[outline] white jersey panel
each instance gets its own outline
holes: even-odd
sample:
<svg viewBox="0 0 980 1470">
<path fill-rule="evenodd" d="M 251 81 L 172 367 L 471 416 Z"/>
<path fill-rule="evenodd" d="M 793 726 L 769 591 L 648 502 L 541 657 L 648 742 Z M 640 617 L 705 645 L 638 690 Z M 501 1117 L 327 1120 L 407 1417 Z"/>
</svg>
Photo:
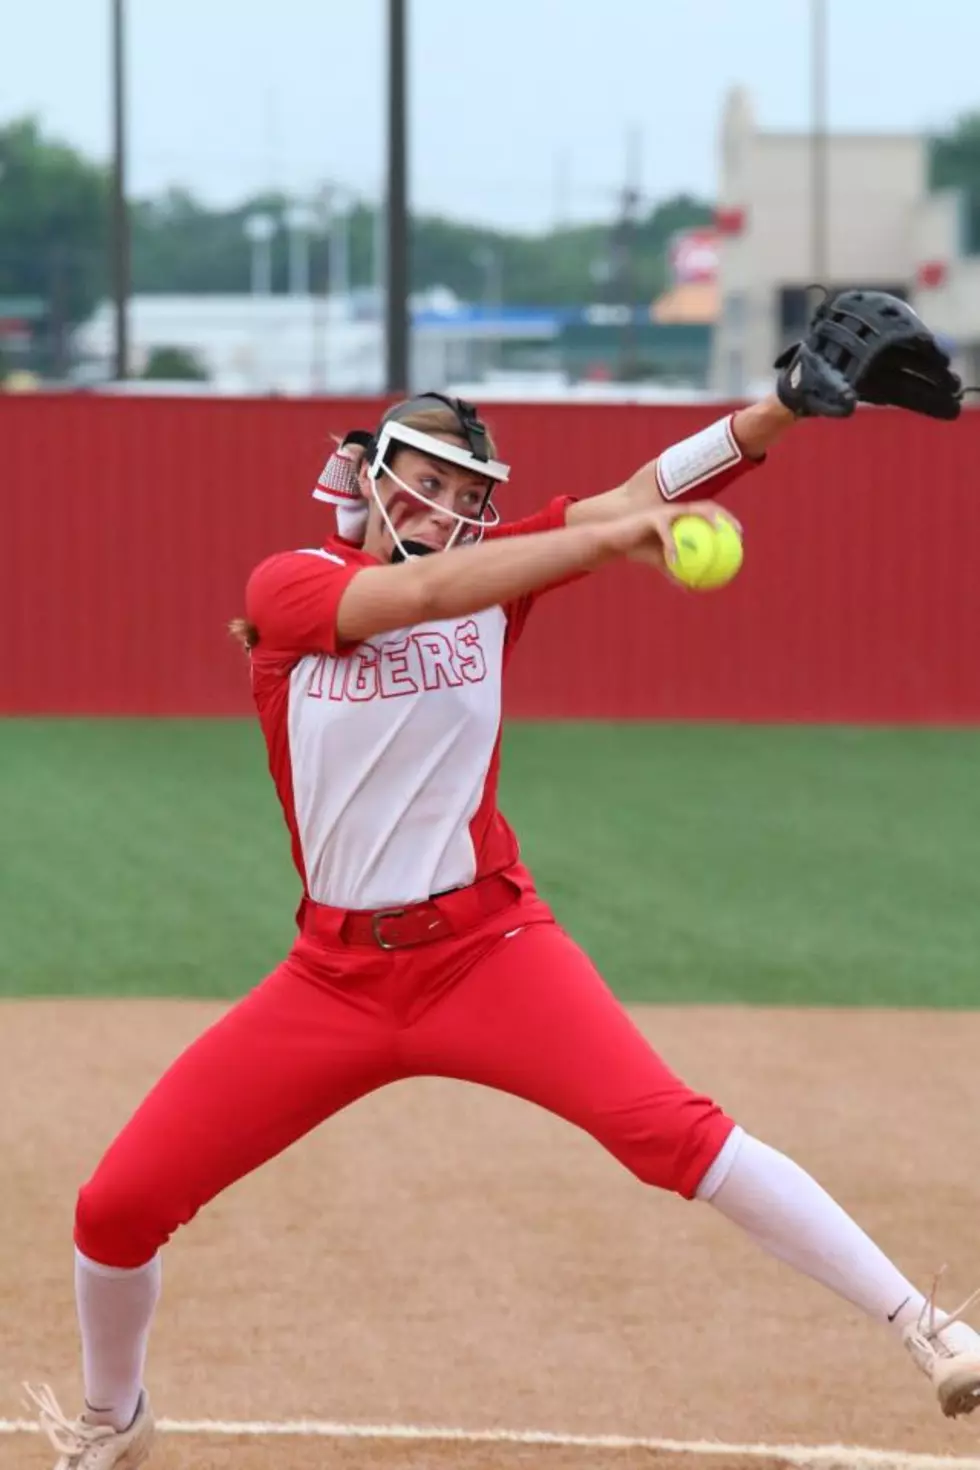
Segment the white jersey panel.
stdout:
<svg viewBox="0 0 980 1470">
<path fill-rule="evenodd" d="M 306 656 L 291 671 L 289 702 L 289 739 L 295 813 L 310 898 L 340 908 L 371 909 L 422 901 L 434 893 L 473 882 L 477 859 L 468 828 L 480 805 L 501 721 L 501 680 L 506 621 L 502 609 L 495 608 L 476 615 L 378 635 L 345 656 Z"/>
</svg>

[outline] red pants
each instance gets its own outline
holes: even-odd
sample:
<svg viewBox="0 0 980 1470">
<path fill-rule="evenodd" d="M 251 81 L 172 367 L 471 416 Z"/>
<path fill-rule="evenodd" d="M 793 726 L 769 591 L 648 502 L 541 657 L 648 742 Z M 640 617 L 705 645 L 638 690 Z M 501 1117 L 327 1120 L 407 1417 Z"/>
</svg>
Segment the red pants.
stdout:
<svg viewBox="0 0 980 1470">
<path fill-rule="evenodd" d="M 211 1198 L 355 1100 L 397 1079 L 421 1075 L 464 1079 L 526 1098 L 589 1132 L 642 1181 L 691 1197 L 734 1125 L 716 1104 L 685 1087 L 650 1048 L 584 955 L 531 894 L 464 935 L 394 952 L 301 938 L 283 964 L 200 1038 L 171 1066 L 119 1135 L 78 1197 L 75 1241 L 88 1258 L 117 1268 L 142 1265 Z"/>
</svg>

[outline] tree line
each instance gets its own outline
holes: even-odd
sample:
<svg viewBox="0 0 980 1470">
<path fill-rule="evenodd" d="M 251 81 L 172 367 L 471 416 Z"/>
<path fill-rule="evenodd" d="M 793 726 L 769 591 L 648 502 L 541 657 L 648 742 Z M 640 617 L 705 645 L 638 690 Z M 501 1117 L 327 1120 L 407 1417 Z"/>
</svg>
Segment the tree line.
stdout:
<svg viewBox="0 0 980 1470">
<path fill-rule="evenodd" d="M 410 280 L 413 291 L 443 285 L 468 302 L 492 300 L 512 305 L 571 305 L 597 301 L 649 301 L 665 286 L 667 242 L 676 230 L 709 222 L 713 212 L 709 201 L 680 195 L 626 221 L 607 221 L 557 228 L 540 235 L 489 229 L 436 216 L 416 215 L 410 223 Z M 45 134 L 36 118 L 24 118 L 0 127 L 0 297 L 40 297 L 55 317 L 69 325 L 84 320 L 109 289 L 109 229 L 110 181 L 107 169 Z M 157 198 L 130 202 L 132 290 L 139 292 L 246 293 L 251 287 L 252 251 L 245 222 L 258 212 L 270 216 L 277 226 L 270 245 L 272 290 L 286 291 L 289 279 L 288 197 L 262 193 L 228 209 L 213 209 L 184 189 L 174 188 Z M 369 288 L 377 279 L 377 209 L 371 200 L 355 200 L 347 209 L 345 274 L 352 288 Z M 322 291 L 330 275 L 330 231 L 311 231 L 308 258 L 310 287 Z"/>
<path fill-rule="evenodd" d="M 708 223 L 714 215 L 710 201 L 682 194 L 618 222 L 611 219 L 534 234 L 489 229 L 437 216 L 415 215 L 410 224 L 410 280 L 413 291 L 443 285 L 467 301 L 492 300 L 512 305 L 571 305 L 595 302 L 640 303 L 653 299 L 666 285 L 668 241 L 677 230 Z M 109 290 L 109 170 L 46 133 L 36 118 L 25 117 L 0 126 L 0 298 L 40 299 L 57 332 L 84 320 Z M 159 197 L 130 203 L 132 287 L 136 292 L 241 293 L 251 289 L 252 252 L 245 223 L 255 213 L 269 214 L 277 226 L 270 245 L 272 290 L 286 291 L 289 279 L 288 211 L 292 201 L 279 194 L 260 194 L 228 209 L 212 209 L 185 189 L 174 188 Z M 958 187 L 965 190 L 969 248 L 980 249 L 980 111 L 963 115 L 948 132 L 930 140 L 930 182 L 933 188 Z M 372 201 L 361 199 L 348 208 L 345 275 L 352 288 L 368 288 L 377 280 L 377 210 Z M 331 272 L 329 235 L 323 230 L 312 233 L 309 244 L 309 279 L 313 290 L 323 290 Z"/>
</svg>

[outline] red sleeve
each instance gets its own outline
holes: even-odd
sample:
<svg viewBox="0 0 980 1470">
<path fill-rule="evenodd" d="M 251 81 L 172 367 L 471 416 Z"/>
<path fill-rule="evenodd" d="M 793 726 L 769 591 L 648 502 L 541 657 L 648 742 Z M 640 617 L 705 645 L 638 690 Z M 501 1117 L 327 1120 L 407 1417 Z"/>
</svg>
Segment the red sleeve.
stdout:
<svg viewBox="0 0 980 1470">
<path fill-rule="evenodd" d="M 485 533 L 485 539 L 489 540 L 518 535 L 533 534 L 565 527 L 568 507 L 575 502 L 576 496 L 561 496 L 555 498 L 540 510 L 527 517 L 490 528 Z"/>
<path fill-rule="evenodd" d="M 539 511 L 527 517 L 492 528 L 485 533 L 487 539 L 539 533 L 563 528 L 566 523 L 568 507 L 575 502 L 576 496 L 561 496 L 555 498 Z M 575 581 L 587 574 L 577 571 L 508 604 L 504 609 L 507 621 L 506 647 L 509 652 L 522 632 L 531 609 L 538 598 L 548 592 Z"/>
<path fill-rule="evenodd" d="M 253 571 L 246 588 L 246 619 L 258 630 L 260 650 L 299 657 L 309 653 L 332 653 L 337 651 L 336 618 L 341 595 L 360 568 L 331 553 L 317 550 L 280 553 L 264 561 Z"/>
</svg>

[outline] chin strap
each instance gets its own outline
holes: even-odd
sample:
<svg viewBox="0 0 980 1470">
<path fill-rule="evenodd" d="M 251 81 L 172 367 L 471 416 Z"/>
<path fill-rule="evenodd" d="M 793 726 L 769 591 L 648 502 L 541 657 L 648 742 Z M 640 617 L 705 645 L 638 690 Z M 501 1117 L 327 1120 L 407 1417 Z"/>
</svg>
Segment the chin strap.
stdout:
<svg viewBox="0 0 980 1470">
<path fill-rule="evenodd" d="M 418 557 L 433 554 L 433 548 L 422 543 L 410 539 L 396 543 L 392 551 L 390 560 L 392 564 L 400 563 L 412 557 Z"/>
</svg>

